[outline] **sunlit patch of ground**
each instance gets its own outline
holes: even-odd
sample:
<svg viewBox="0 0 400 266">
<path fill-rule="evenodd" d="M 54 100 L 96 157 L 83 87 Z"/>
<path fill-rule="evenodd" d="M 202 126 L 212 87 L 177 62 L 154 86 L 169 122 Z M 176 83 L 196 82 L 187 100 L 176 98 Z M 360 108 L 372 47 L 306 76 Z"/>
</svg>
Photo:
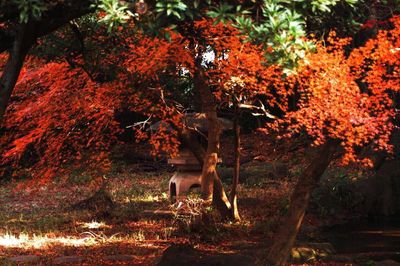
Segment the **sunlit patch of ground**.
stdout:
<svg viewBox="0 0 400 266">
<path fill-rule="evenodd" d="M 275 209 L 285 212 L 291 183 L 286 181 L 256 182 L 252 185 L 239 185 L 239 206 L 243 220 L 239 223 L 223 223 L 217 222 L 207 228 L 198 228 L 194 231 L 190 228 L 180 226 L 174 215 L 167 215 L 171 211 L 168 196 L 168 182 L 171 172 L 140 172 L 122 163 L 115 166 L 113 172 L 107 174 L 107 190 L 115 203 L 115 207 L 101 214 L 92 209 L 71 209 L 72 205 L 91 196 L 96 188 L 84 173 L 76 173 L 73 178 L 62 178 L 37 190 L 29 190 L 15 191 L 16 183 L 5 183 L 0 186 L 0 257 L 8 257 L 20 254 L 39 254 L 44 264 L 61 255 L 78 255 L 88 257 L 89 263 L 84 265 L 104 265 L 93 263 L 107 255 L 128 254 L 134 256 L 136 264 L 151 265 L 159 258 L 165 248 L 174 243 L 190 243 L 207 252 L 228 253 L 236 253 L 242 248 L 249 248 L 265 240 L 271 233 L 276 223 Z"/>
<path fill-rule="evenodd" d="M 55 245 L 69 246 L 80 247 L 97 245 L 99 243 L 97 239 L 92 236 L 80 237 L 56 237 L 47 235 L 35 236 L 37 235 L 30 236 L 26 234 L 21 234 L 17 236 L 10 234 L 6 234 L 4 235 L 0 235 L 0 247 L 8 248 L 35 249 L 41 249 L 49 247 Z"/>
<path fill-rule="evenodd" d="M 101 229 L 110 228 L 113 226 L 109 225 L 108 225 L 104 222 L 90 221 L 92 222 L 76 222 L 77 225 L 83 227 L 81 228 L 94 229 Z"/>
<path fill-rule="evenodd" d="M 32 249 L 45 249 L 53 246 L 76 247 L 93 247 L 103 245 L 117 244 L 119 243 L 141 245 L 152 246 L 151 240 L 156 240 L 154 239 L 149 239 L 146 244 L 146 236 L 143 230 L 137 231 L 139 232 L 129 234 L 117 233 L 109 236 L 101 232 L 97 232 L 89 231 L 82 233 L 77 236 L 57 236 L 53 234 L 37 235 L 31 235 L 24 233 L 18 235 L 8 234 L 0 235 L 0 247 L 7 248 Z M 163 241 L 157 238 L 157 242 Z"/>
</svg>

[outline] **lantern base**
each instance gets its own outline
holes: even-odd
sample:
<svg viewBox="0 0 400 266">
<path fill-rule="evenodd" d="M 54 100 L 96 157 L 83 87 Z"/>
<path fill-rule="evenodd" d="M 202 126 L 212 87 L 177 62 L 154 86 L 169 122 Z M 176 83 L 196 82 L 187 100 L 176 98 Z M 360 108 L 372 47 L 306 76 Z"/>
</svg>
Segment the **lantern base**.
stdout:
<svg viewBox="0 0 400 266">
<path fill-rule="evenodd" d="M 201 186 L 201 180 L 202 172 L 200 171 L 177 171 L 171 178 L 169 182 L 169 195 L 172 202 L 175 202 L 180 198 L 186 195 L 190 190 L 192 188 Z"/>
</svg>

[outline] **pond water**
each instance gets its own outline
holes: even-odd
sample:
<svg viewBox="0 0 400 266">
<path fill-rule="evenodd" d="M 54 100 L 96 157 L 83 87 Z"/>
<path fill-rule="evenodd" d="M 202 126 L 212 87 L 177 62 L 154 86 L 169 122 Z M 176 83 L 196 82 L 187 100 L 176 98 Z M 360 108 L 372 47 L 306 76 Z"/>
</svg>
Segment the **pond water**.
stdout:
<svg viewBox="0 0 400 266">
<path fill-rule="evenodd" d="M 327 237 L 339 254 L 374 254 L 379 257 L 392 259 L 400 261 L 400 215 L 399 217 L 395 217 L 380 219 L 372 221 L 364 221 L 354 222 L 344 225 L 334 226 L 325 231 Z"/>
</svg>

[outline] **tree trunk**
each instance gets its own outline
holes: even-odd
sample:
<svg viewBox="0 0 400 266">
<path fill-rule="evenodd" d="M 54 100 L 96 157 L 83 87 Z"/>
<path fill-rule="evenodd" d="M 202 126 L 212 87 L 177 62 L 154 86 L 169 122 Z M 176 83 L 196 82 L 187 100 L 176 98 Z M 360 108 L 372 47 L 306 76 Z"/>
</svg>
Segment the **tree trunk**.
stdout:
<svg viewBox="0 0 400 266">
<path fill-rule="evenodd" d="M 193 79 L 195 91 L 199 93 L 202 110 L 205 114 L 208 123 L 207 150 L 202 155 L 202 160 L 198 161 L 202 163 L 202 176 L 201 189 L 202 197 L 204 200 L 212 202 L 216 207 L 224 219 L 231 219 L 231 211 L 230 213 L 231 206 L 228 198 L 227 197 L 221 181 L 217 173 L 216 168 L 218 160 L 218 155 L 220 136 L 220 127 L 217 112 L 217 107 L 214 98 L 214 96 L 207 82 L 207 78 L 202 65 L 202 53 L 201 49 L 197 49 L 197 54 L 194 54 L 195 62 L 194 76 Z M 200 154 L 194 155 L 199 159 Z M 191 49 L 196 50 L 193 44 Z"/>
<path fill-rule="evenodd" d="M 216 171 L 214 171 L 213 174 L 214 183 L 213 188 L 213 204 L 214 204 L 224 220 L 233 220 L 231 209 L 232 207 L 226 194 L 222 183 Z"/>
<path fill-rule="evenodd" d="M 92 0 L 83 0 L 79 1 L 73 0 L 64 0 L 62 1 L 50 1 L 54 3 L 46 4 L 46 9 L 42 14 L 40 18 L 33 20 L 29 20 L 28 24 L 35 24 L 35 34 L 37 38 L 47 35 L 72 20 L 95 11 L 95 8 Z M 20 13 L 17 9 L 17 5 L 14 4 L 13 1 L 1 1 L 0 18 L 0 24 L 9 21 L 17 21 Z M 12 48 L 16 36 L 12 33 L 17 30 L 22 24 L 12 23 L 11 28 L 0 32 L 0 53 Z M 4 6 L 5 2 L 10 2 L 10 5 L 7 11 L 7 6 Z M 33 31 L 29 32 L 33 34 Z"/>
<path fill-rule="evenodd" d="M 213 197 L 213 192 L 214 174 L 218 160 L 219 139 L 220 131 L 220 127 L 217 115 L 217 108 L 211 91 L 207 83 L 207 78 L 201 65 L 201 52 L 195 60 L 194 85 L 195 90 L 199 92 L 202 106 L 202 110 L 205 114 L 207 120 L 208 130 L 207 148 L 203 163 L 202 172 L 202 179 L 201 188 L 202 198 L 207 201 L 211 201 Z"/>
<path fill-rule="evenodd" d="M 9 56 L 0 79 L 0 124 L 2 123 L 5 112 L 10 98 L 13 90 L 17 81 L 26 56 L 29 50 L 35 42 L 35 39 L 31 25 L 28 23 L 21 26 L 17 33 L 17 35 L 13 45 L 9 52 Z"/>
<path fill-rule="evenodd" d="M 288 214 L 284 221 L 279 228 L 275 236 L 273 244 L 268 254 L 267 261 L 268 259 L 268 265 L 279 266 L 285 265 L 292 248 L 301 225 L 308 205 L 311 194 L 318 184 L 320 178 L 330 163 L 338 145 L 332 141 L 327 141 L 321 148 L 311 163 L 300 176 L 290 199 L 290 204 Z"/>
<path fill-rule="evenodd" d="M 229 201 L 224 190 L 222 183 L 216 171 L 212 172 L 213 178 L 213 202 L 220 213 L 223 219 L 232 219 L 231 212 L 231 206 Z M 189 148 L 201 165 L 204 165 L 204 160 L 206 152 L 195 137 L 192 131 L 186 128 L 181 129 L 177 129 L 180 138 L 185 145 Z"/>
<path fill-rule="evenodd" d="M 232 187 L 230 197 L 231 208 L 232 216 L 234 220 L 239 221 L 240 217 L 237 204 L 237 187 L 239 182 L 240 166 L 240 135 L 239 116 L 239 112 L 237 104 L 236 104 L 235 108 L 234 125 L 233 124 L 234 130 L 234 169 Z"/>
</svg>

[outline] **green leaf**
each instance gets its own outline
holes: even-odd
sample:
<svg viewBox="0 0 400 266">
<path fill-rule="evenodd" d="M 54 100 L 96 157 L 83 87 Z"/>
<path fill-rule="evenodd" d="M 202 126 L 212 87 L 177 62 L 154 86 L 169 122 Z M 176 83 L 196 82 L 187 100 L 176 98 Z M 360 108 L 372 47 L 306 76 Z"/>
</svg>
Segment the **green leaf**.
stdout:
<svg viewBox="0 0 400 266">
<path fill-rule="evenodd" d="M 167 41 L 170 42 L 171 42 L 171 36 L 169 32 L 165 32 L 164 36 Z"/>
</svg>

